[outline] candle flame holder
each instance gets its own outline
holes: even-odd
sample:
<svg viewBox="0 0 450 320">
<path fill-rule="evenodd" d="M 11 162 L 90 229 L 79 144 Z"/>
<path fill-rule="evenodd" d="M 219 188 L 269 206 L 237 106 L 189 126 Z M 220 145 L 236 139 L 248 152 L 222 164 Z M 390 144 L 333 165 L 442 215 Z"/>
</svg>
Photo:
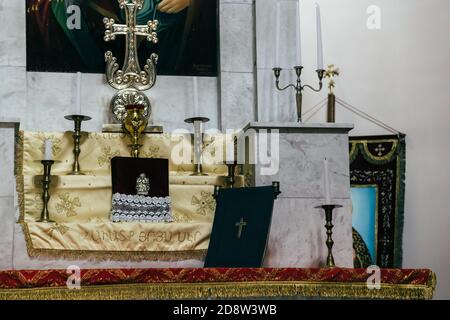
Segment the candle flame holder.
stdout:
<svg viewBox="0 0 450 320">
<path fill-rule="evenodd" d="M 326 263 L 327 268 L 331 268 L 335 267 L 334 257 L 332 253 L 332 249 L 334 244 L 334 242 L 332 238 L 333 231 L 332 231 L 334 226 L 332 222 L 333 213 L 334 209 L 341 208 L 342 208 L 342 205 L 329 204 L 323 205 L 322 205 L 315 208 L 320 208 L 324 210 L 325 212 L 326 223 L 325 225 L 327 237 L 326 244 L 328 249 L 328 253 Z"/>
<path fill-rule="evenodd" d="M 73 135 L 74 147 L 73 151 L 74 157 L 74 162 L 72 168 L 72 172 L 69 173 L 69 175 L 84 175 L 80 168 L 79 158 L 81 151 L 80 145 L 82 136 L 81 125 L 83 121 L 88 121 L 92 119 L 91 117 L 83 115 L 69 115 L 64 117 L 67 120 L 74 122 L 74 131 Z"/>
<path fill-rule="evenodd" d="M 50 217 L 48 208 L 48 204 L 50 199 L 50 193 L 51 175 L 51 171 L 52 165 L 56 162 L 52 160 L 43 160 L 39 162 L 41 162 L 44 168 L 44 172 L 42 182 L 41 180 L 43 191 L 43 197 L 42 195 L 43 203 L 43 208 L 41 213 L 41 217 L 37 220 L 36 221 L 38 222 L 47 223 L 51 223 L 55 222 L 51 220 Z"/>
<path fill-rule="evenodd" d="M 302 121 L 302 109 L 303 91 L 308 88 L 315 92 L 320 92 L 323 87 L 323 81 L 325 70 L 321 69 L 320 70 L 316 70 L 319 81 L 319 85 L 318 89 L 306 84 L 303 86 L 301 78 L 302 74 L 303 66 L 295 66 L 294 68 L 297 78 L 296 84 L 290 84 L 281 88 L 279 79 L 281 75 L 282 68 L 278 67 L 273 68 L 275 79 L 275 84 L 278 91 L 284 91 L 290 88 L 294 89 L 296 97 L 297 120 L 300 124 Z"/>
</svg>

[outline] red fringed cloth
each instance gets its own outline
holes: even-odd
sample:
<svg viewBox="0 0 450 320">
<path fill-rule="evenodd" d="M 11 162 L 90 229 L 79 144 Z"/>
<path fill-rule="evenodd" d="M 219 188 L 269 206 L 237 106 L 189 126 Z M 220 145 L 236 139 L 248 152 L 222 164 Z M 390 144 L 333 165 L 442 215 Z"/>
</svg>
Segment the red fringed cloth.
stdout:
<svg viewBox="0 0 450 320">
<path fill-rule="evenodd" d="M 103 269 L 81 270 L 81 288 L 71 290 L 67 288 L 68 273 L 64 270 L 14 271 L 0 271 L 0 299 L 171 299 L 276 297 L 298 297 L 374 299 L 432 299 L 436 283 L 435 274 L 430 270 L 423 269 L 413 270 L 385 269 L 381 270 L 381 285 L 379 289 L 368 287 L 367 282 L 372 275 L 364 269 L 343 269 L 339 268 L 325 269 L 218 269 Z"/>
</svg>

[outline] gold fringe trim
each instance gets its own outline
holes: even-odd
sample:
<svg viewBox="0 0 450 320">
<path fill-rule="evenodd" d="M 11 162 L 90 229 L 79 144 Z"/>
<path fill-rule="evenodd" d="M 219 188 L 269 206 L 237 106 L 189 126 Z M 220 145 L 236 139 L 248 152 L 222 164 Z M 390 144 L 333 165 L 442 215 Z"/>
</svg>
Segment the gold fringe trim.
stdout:
<svg viewBox="0 0 450 320">
<path fill-rule="evenodd" d="M 221 283 L 159 284 L 131 284 L 96 286 L 82 286 L 80 290 L 70 290 L 66 288 L 47 288 L 0 290 L 0 299 L 7 300 L 104 300 L 128 300 L 165 299 L 195 299 L 218 298 L 293 297 L 338 298 L 357 299 L 376 299 L 415 300 L 432 299 L 434 288 L 426 285 L 396 285 L 382 284 L 380 289 L 369 290 L 365 283 L 277 282 L 244 282 Z"/>
<path fill-rule="evenodd" d="M 24 221 L 25 211 L 25 205 L 24 182 L 23 168 L 24 156 L 24 149 L 23 145 L 24 141 L 24 131 L 19 131 L 17 137 L 15 145 L 15 153 L 16 157 L 15 162 L 15 166 L 14 171 L 15 169 L 16 183 L 16 191 L 18 195 L 19 213 L 19 222 Z"/>
<path fill-rule="evenodd" d="M 23 144 L 24 142 L 24 131 L 19 131 L 16 137 L 15 148 L 15 158 L 16 156 L 14 171 L 16 176 L 24 175 L 23 174 L 23 170 L 24 150 Z"/>
<path fill-rule="evenodd" d="M 19 213 L 19 217 L 18 222 L 21 223 L 24 221 L 25 213 L 25 202 L 24 183 L 24 177 L 25 176 L 21 175 L 20 176 L 16 176 L 16 190 L 18 197 Z"/>
<path fill-rule="evenodd" d="M 84 259 L 92 261 L 103 261 L 107 260 L 122 261 L 132 261 L 139 262 L 148 260 L 155 261 L 170 261 L 193 260 L 204 260 L 207 250 L 174 251 L 110 251 L 78 250 L 68 250 L 42 249 L 34 248 L 30 234 L 26 223 L 20 223 L 24 234 L 28 255 L 33 258 L 44 258 L 70 260 L 77 260 Z"/>
</svg>

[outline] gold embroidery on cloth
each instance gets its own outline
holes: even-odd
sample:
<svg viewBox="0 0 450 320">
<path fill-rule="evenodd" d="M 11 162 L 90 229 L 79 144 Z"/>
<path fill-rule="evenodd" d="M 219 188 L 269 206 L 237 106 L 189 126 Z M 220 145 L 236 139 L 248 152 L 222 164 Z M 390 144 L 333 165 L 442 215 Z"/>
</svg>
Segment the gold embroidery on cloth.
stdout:
<svg viewBox="0 0 450 320">
<path fill-rule="evenodd" d="M 58 195 L 59 201 L 56 205 L 55 207 L 58 212 L 66 215 L 66 217 L 72 217 L 77 215 L 76 208 L 80 208 L 82 205 L 80 199 L 77 197 L 71 198 L 69 193 L 65 192 L 67 193 L 60 194 Z"/>
<path fill-rule="evenodd" d="M 191 204 L 196 207 L 196 211 L 195 212 L 200 215 L 205 216 L 209 214 L 213 214 L 215 210 L 216 203 L 213 197 L 212 193 L 203 191 L 198 195 L 194 195 L 192 198 Z"/>
<path fill-rule="evenodd" d="M 83 143 L 82 161 L 84 169 L 90 174 L 83 176 L 70 176 L 65 174 L 71 170 L 72 162 L 72 136 L 68 133 L 38 133 L 21 131 L 17 140 L 17 187 L 20 210 L 20 221 L 24 231 L 28 253 L 31 257 L 43 257 L 76 259 L 85 258 L 101 260 L 107 259 L 122 260 L 153 260 L 168 261 L 186 259 L 201 259 L 205 254 L 208 246 L 215 206 L 215 202 L 212 196 L 213 185 L 220 184 L 227 170 L 225 165 L 206 165 L 202 170 L 210 175 L 206 177 L 190 177 L 193 165 L 180 165 L 170 162 L 170 192 L 173 202 L 174 223 L 153 225 L 112 223 L 109 219 L 111 204 L 111 178 L 105 166 L 110 166 L 110 158 L 128 153 L 126 136 L 122 137 L 118 134 L 89 133 Z M 40 186 L 36 184 L 36 176 L 42 174 L 42 165 L 36 160 L 42 156 L 39 149 L 43 138 L 52 137 L 59 143 L 54 143 L 55 151 L 58 155 L 60 162 L 53 167 L 52 172 L 55 178 L 51 189 L 50 214 L 56 225 L 35 223 L 42 209 L 42 191 Z M 182 141 L 182 137 L 167 135 L 146 135 L 143 148 L 149 156 L 168 157 L 176 141 Z M 237 184 L 243 184 L 243 177 L 237 176 Z M 221 138 L 216 138 L 213 145 L 221 144 Z"/>
<path fill-rule="evenodd" d="M 149 146 L 147 149 L 141 152 L 143 158 L 157 158 L 161 157 L 159 155 L 160 147 L 156 146 Z"/>
<path fill-rule="evenodd" d="M 109 168 L 111 164 L 110 163 L 112 158 L 119 156 L 120 156 L 120 151 L 116 150 L 112 151 L 112 150 L 111 146 L 106 146 L 102 148 L 102 154 L 98 157 L 97 161 L 99 166 L 102 167 L 103 167 L 108 164 L 108 168 Z"/>
<path fill-rule="evenodd" d="M 49 236 L 52 237 L 53 232 L 57 231 L 58 232 L 63 236 L 71 229 L 66 226 L 61 224 L 55 224 L 51 226 L 48 232 Z"/>
</svg>

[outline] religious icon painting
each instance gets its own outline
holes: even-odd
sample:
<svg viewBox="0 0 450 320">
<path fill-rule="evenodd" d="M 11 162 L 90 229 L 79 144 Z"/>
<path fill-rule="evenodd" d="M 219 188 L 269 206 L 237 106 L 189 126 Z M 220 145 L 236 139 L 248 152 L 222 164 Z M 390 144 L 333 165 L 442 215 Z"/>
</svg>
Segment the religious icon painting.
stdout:
<svg viewBox="0 0 450 320">
<path fill-rule="evenodd" d="M 354 267 L 359 268 L 366 268 L 371 265 L 377 265 L 382 268 L 400 268 L 402 264 L 402 239 L 404 212 L 405 173 L 405 135 L 393 136 L 350 137 L 350 167 L 351 195 L 353 207 L 353 214 L 352 218 L 353 230 Z"/>
<path fill-rule="evenodd" d="M 105 51 L 112 51 L 119 61 L 123 61 L 125 51 L 126 35 L 118 35 L 114 41 L 104 42 L 105 25 L 103 21 L 104 17 L 110 18 L 119 24 L 126 24 L 125 10 L 120 9 L 119 0 L 26 0 L 27 46 L 27 70 L 39 72 L 68 72 L 105 73 Z M 130 0 L 143 3 L 142 9 L 137 10 L 136 24 L 146 26 L 148 21 L 156 19 L 158 23 L 157 31 L 159 40 L 156 44 L 146 40 L 145 36 L 137 36 L 139 60 L 144 63 L 153 52 L 159 55 L 157 69 L 158 75 L 205 76 L 215 77 L 218 73 L 218 0 Z"/>
</svg>

